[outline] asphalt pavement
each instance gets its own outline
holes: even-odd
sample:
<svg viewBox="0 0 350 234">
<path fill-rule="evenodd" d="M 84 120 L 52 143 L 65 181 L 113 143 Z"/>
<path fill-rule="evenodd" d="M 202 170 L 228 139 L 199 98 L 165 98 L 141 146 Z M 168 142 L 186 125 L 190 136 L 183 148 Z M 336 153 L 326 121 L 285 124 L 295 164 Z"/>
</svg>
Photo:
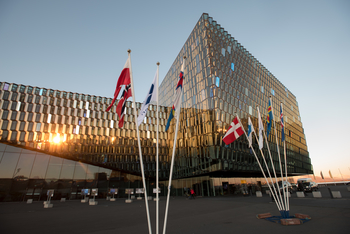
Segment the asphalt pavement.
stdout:
<svg viewBox="0 0 350 234">
<path fill-rule="evenodd" d="M 332 199 L 327 187 L 320 188 L 323 198 L 314 198 L 310 192 L 305 198 L 297 198 L 295 192 L 290 199 L 290 214 L 301 213 L 311 216 L 311 220 L 300 225 L 286 226 L 261 219 L 257 219 L 255 215 L 268 212 L 275 216 L 280 215 L 276 205 L 266 193 L 260 198 L 253 196 L 244 197 L 240 196 L 198 197 L 193 200 L 189 200 L 184 197 L 171 197 L 170 202 L 166 234 L 179 233 L 186 234 L 205 233 L 282 233 L 286 234 L 293 233 L 302 233 L 333 234 L 350 233 L 350 193 L 345 186 L 332 186 L 330 190 L 341 191 L 342 198 Z M 148 233 L 148 228 L 144 200 L 135 200 L 131 203 L 125 203 L 125 199 L 119 198 L 114 202 L 103 199 L 95 200 L 99 202 L 95 206 L 83 203 L 79 200 L 72 200 L 64 202 L 52 201 L 53 208 L 44 208 L 43 201 L 34 201 L 31 205 L 24 202 L 14 202 L 0 203 L 0 234 L 31 233 L 48 233 L 52 234 L 65 233 L 117 234 L 115 233 L 132 234 Z M 166 197 L 160 197 L 159 234 L 163 232 Z M 152 200 L 149 204 L 152 229 L 152 233 L 156 233 L 156 202 Z"/>
</svg>

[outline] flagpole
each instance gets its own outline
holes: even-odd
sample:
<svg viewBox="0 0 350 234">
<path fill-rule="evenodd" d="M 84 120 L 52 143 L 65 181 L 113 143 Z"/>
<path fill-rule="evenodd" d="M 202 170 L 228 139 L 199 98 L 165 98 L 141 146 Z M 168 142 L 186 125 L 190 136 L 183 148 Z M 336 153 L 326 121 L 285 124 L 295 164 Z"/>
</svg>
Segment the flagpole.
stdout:
<svg viewBox="0 0 350 234">
<path fill-rule="evenodd" d="M 267 146 L 268 152 L 270 157 L 271 165 L 272 166 L 275 178 L 276 183 L 277 189 L 278 188 L 278 181 L 274 165 L 270 150 L 269 145 L 268 143 L 266 134 L 264 129 L 263 128 L 263 132 L 264 136 L 263 134 L 265 141 L 265 142 Z M 279 197 L 281 201 L 282 210 L 285 210 L 284 206 L 283 201 L 280 190 L 278 189 L 276 190 L 278 190 Z M 257 108 L 260 115 L 260 113 L 259 108 L 257 105 Z"/>
<path fill-rule="evenodd" d="M 287 203 L 286 202 L 287 209 L 285 210 L 289 211 L 289 201 L 288 186 L 288 182 L 287 165 L 286 148 L 286 140 L 284 136 L 284 142 L 283 140 L 284 146 L 284 152 L 285 166 L 285 170 L 287 189 L 287 197 L 286 195 Z M 281 102 L 281 111 L 283 115 L 283 105 Z M 286 124 L 283 118 L 284 129 L 286 129 Z M 283 116 L 284 118 L 284 115 Z M 282 122 L 282 119 L 281 120 Z M 284 133 L 285 135 L 285 132 Z"/>
<path fill-rule="evenodd" d="M 273 188 L 274 192 L 273 192 L 271 188 L 269 187 L 272 194 L 276 194 L 276 199 L 276 200 L 281 208 L 278 209 L 280 210 L 281 212 L 282 208 L 281 202 L 278 196 L 277 195 L 278 194 L 273 181 L 271 174 L 269 169 L 265 158 L 263 153 L 261 149 L 259 149 L 263 159 L 265 165 L 271 181 L 271 184 Z M 258 141 L 258 139 L 256 134 L 254 131 L 254 135 L 257 141 Z M 267 183 L 269 183 L 268 181 Z M 275 199 L 275 196 L 274 197 Z"/>
<path fill-rule="evenodd" d="M 180 106 L 179 114 L 177 117 L 175 133 L 173 147 L 172 158 L 170 171 L 168 189 L 167 200 L 166 205 L 165 216 L 164 221 L 163 234 L 165 234 L 166 230 L 167 220 L 169 203 L 172 178 L 174 161 L 175 155 L 176 143 L 178 130 L 178 126 L 180 117 L 181 109 L 181 104 Z M 181 71 L 183 72 L 184 71 L 184 67 L 186 56 L 184 56 L 184 58 Z M 183 88 L 182 87 L 180 98 L 182 98 L 183 90 Z M 175 116 L 176 118 L 176 115 Z"/>
<path fill-rule="evenodd" d="M 344 180 L 343 176 L 340 170 L 340 168 L 338 168 L 339 171 L 341 175 L 342 179 L 344 183 L 345 186 L 346 184 Z"/>
<path fill-rule="evenodd" d="M 281 162 L 280 151 L 278 142 L 276 126 L 274 115 L 274 110 L 272 102 L 272 99 L 270 95 L 269 99 L 270 99 L 271 108 L 273 119 L 274 128 L 275 132 L 275 136 L 277 148 L 279 163 L 280 167 L 280 171 L 282 182 L 281 186 L 282 185 L 284 201 L 285 205 L 286 211 L 288 211 L 287 207 L 288 207 L 286 199 L 286 194 L 284 186 L 283 168 Z M 288 185 L 286 180 L 287 189 L 288 191 Z"/>
<path fill-rule="evenodd" d="M 250 144 L 249 146 L 252 150 L 252 152 L 253 152 L 257 162 L 264 177 L 268 186 L 275 201 L 277 207 L 279 211 L 281 211 L 281 207 L 280 207 L 279 202 L 276 198 L 277 196 L 277 192 L 275 197 L 274 193 L 273 193 L 267 178 L 262 167 L 258 158 L 253 147 L 252 142 L 250 142 L 249 137 L 248 137 L 244 128 L 241 122 L 239 117 L 238 116 L 236 112 L 236 114 L 237 118 L 244 132 L 247 139 Z M 254 132 L 255 134 L 255 131 Z M 256 137 L 256 134 L 255 135 Z M 270 177 L 271 179 L 271 176 Z M 273 183 L 272 184 L 273 186 Z"/>
<path fill-rule="evenodd" d="M 134 116 L 135 120 L 136 128 L 138 143 L 139 154 L 140 160 L 140 164 L 142 176 L 143 185 L 144 189 L 145 198 L 145 202 L 147 217 L 149 233 L 151 234 L 152 233 L 150 219 L 147 195 L 146 183 L 145 182 L 144 170 L 142 154 L 141 146 L 140 141 L 139 130 L 137 120 L 137 113 L 136 109 L 135 96 L 133 80 L 131 64 L 131 54 L 130 56 L 131 51 L 129 48 L 128 52 L 130 67 L 130 77 L 132 94 L 133 100 L 134 112 Z"/>
<path fill-rule="evenodd" d="M 157 117 L 157 131 L 156 135 L 157 139 L 156 148 L 156 189 L 157 187 L 156 194 L 156 234 L 160 233 L 159 232 L 159 101 L 158 96 L 159 78 L 159 67 L 160 63 L 158 61 L 157 63 L 157 77 L 156 86 L 157 90 L 156 94 L 157 106 L 156 119 Z"/>
<path fill-rule="evenodd" d="M 335 181 L 332 175 L 330 170 L 329 169 L 329 174 L 332 179 L 333 179 L 334 185 L 335 187 L 336 185 Z"/>
</svg>

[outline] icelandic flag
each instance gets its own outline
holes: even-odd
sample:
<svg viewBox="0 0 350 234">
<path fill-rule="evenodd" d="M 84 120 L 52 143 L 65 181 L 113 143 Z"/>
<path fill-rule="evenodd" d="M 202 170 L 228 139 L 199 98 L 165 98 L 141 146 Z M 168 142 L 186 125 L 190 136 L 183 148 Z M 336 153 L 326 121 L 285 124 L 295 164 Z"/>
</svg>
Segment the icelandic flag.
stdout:
<svg viewBox="0 0 350 234">
<path fill-rule="evenodd" d="M 166 127 L 165 131 L 167 131 L 169 129 L 171 120 L 175 117 L 176 118 L 178 118 L 180 113 L 181 104 L 181 100 L 183 87 L 183 71 L 182 72 L 181 70 L 178 83 L 176 87 L 175 94 L 175 98 L 174 103 L 172 107 Z M 182 70 L 183 70 L 183 66 L 182 65 Z"/>
<path fill-rule="evenodd" d="M 254 132 L 254 128 L 252 123 L 250 117 L 248 117 L 248 135 L 249 143 L 249 147 L 252 147 L 252 133 Z"/>
<path fill-rule="evenodd" d="M 225 135 L 223 138 L 223 140 L 227 146 L 228 145 L 230 144 L 234 141 L 245 132 L 242 129 L 242 127 L 237 117 L 235 117 Z"/>
<path fill-rule="evenodd" d="M 141 107 L 140 112 L 140 113 L 137 120 L 138 122 L 138 126 L 140 125 L 145 117 L 148 110 L 148 107 L 151 101 L 154 101 L 158 103 L 157 97 L 158 89 L 156 81 L 157 83 L 157 71 L 147 96 L 146 97 Z"/>
<path fill-rule="evenodd" d="M 282 102 L 280 108 L 280 113 L 281 127 L 282 138 L 282 142 L 286 141 L 285 140 L 284 124 L 283 111 L 282 106 Z"/>
<path fill-rule="evenodd" d="M 272 113 L 271 100 L 270 98 L 268 104 L 269 105 L 268 108 L 267 124 L 267 130 L 266 134 L 267 136 L 265 137 L 268 137 L 271 129 L 273 117 Z"/>
<path fill-rule="evenodd" d="M 264 129 L 260 114 L 259 109 L 258 110 L 258 116 L 259 132 L 259 141 L 258 139 L 259 143 L 258 141 L 259 145 L 259 149 L 262 149 L 263 147 L 263 133 Z"/>
<path fill-rule="evenodd" d="M 118 79 L 114 95 L 114 97 L 110 105 L 106 110 L 107 111 L 109 111 L 112 107 L 116 100 L 122 87 L 122 85 L 127 85 L 131 83 L 130 78 L 131 68 L 130 57 L 129 57 L 126 62 L 122 71 Z"/>
</svg>

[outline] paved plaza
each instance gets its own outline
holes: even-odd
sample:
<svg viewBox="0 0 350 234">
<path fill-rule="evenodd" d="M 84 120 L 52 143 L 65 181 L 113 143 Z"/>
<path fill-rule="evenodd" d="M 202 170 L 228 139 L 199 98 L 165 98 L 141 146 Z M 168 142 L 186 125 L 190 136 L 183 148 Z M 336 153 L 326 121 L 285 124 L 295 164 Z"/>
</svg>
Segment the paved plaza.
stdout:
<svg viewBox="0 0 350 234">
<path fill-rule="evenodd" d="M 314 233 L 320 234 L 325 233 L 337 234 L 342 233 L 350 233 L 350 193 L 345 186 L 329 187 L 342 193 L 342 198 L 332 200 L 326 187 L 320 188 L 323 198 L 313 198 L 310 193 L 304 198 L 298 198 L 293 193 L 290 200 L 291 214 L 300 213 L 310 215 L 312 219 L 304 224 L 295 226 L 285 226 L 256 218 L 257 214 L 269 212 L 273 215 L 279 215 L 277 208 L 268 195 L 258 198 L 254 196 L 244 197 L 240 196 L 198 197 L 194 200 L 189 200 L 183 197 L 171 197 L 167 228 L 167 234 L 176 233 L 188 234 L 199 233 Z M 83 233 L 114 234 L 118 233 L 131 234 L 148 233 L 147 223 L 144 200 L 134 200 L 129 205 L 123 198 L 119 198 L 114 202 L 98 199 L 98 205 L 94 206 L 74 200 L 64 202 L 52 201 L 53 208 L 45 209 L 42 201 L 34 201 L 31 205 L 24 202 L 17 202 L 0 203 L 0 234 L 15 233 Z M 152 233 L 156 233 L 155 224 L 155 201 L 149 201 L 150 212 L 152 223 Z M 160 226 L 163 227 L 166 197 L 161 197 L 160 206 Z"/>
</svg>

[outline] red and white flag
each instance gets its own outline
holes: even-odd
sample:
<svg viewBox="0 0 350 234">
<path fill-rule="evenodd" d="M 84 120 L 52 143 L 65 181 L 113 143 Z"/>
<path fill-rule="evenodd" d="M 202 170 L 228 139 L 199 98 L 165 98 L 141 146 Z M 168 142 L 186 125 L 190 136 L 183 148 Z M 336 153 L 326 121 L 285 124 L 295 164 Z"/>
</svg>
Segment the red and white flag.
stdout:
<svg viewBox="0 0 350 234">
<path fill-rule="evenodd" d="M 127 99 L 132 96 L 131 85 L 132 84 L 127 84 L 129 85 L 126 85 L 124 90 L 122 96 L 117 105 L 117 107 L 116 111 L 119 117 L 119 121 L 118 125 L 120 129 L 121 128 L 123 127 L 124 119 L 126 104 Z"/>
<path fill-rule="evenodd" d="M 130 61 L 130 57 L 129 57 L 126 62 L 122 71 L 118 79 L 114 95 L 114 97 L 110 105 L 106 110 L 107 111 L 109 111 L 112 107 L 116 100 L 122 87 L 122 85 L 128 85 L 131 83 L 130 79 L 131 65 Z"/>
<path fill-rule="evenodd" d="M 223 142 L 224 141 L 226 145 L 230 144 L 234 141 L 240 136 L 243 134 L 244 134 L 244 132 L 240 123 L 239 122 L 237 117 L 235 117 L 228 130 L 227 131 L 227 132 L 223 138 Z"/>
</svg>

